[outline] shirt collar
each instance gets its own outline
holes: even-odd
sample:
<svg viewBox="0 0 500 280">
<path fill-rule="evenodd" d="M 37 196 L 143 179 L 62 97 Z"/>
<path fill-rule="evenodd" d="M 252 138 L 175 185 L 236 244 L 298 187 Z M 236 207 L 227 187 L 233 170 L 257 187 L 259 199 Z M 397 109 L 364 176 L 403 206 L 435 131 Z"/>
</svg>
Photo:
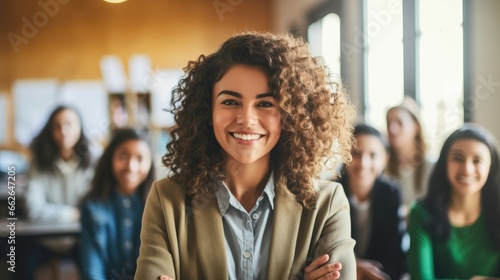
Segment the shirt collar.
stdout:
<svg viewBox="0 0 500 280">
<path fill-rule="evenodd" d="M 220 214 L 224 216 L 228 209 L 231 204 L 231 200 L 236 199 L 230 192 L 226 185 L 223 181 L 218 183 L 218 187 L 215 194 L 217 201 Z M 268 200 L 272 209 L 274 210 L 275 185 L 274 182 L 274 172 L 271 173 L 262 194 L 261 195 L 258 200 L 257 203 L 266 197 Z"/>
<path fill-rule="evenodd" d="M 130 195 L 128 195 L 121 193 L 115 189 L 113 188 L 111 192 L 111 194 L 119 203 L 121 205 L 126 208 L 128 208 L 132 206 L 133 205 L 140 205 L 140 199 L 139 192 L 137 191 Z"/>
</svg>

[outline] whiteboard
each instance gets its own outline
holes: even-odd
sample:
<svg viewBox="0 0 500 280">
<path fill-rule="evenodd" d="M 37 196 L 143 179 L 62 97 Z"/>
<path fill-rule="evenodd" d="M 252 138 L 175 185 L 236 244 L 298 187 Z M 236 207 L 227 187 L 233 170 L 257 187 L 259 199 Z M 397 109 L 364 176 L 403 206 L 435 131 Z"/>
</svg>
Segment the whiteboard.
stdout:
<svg viewBox="0 0 500 280">
<path fill-rule="evenodd" d="M 151 90 L 152 120 L 153 124 L 159 127 L 167 128 L 173 126 L 175 123 L 173 114 L 164 110 L 171 110 L 171 105 L 172 89 L 177 85 L 179 80 L 184 74 L 183 69 L 165 69 L 156 71 L 149 82 Z"/>
<path fill-rule="evenodd" d="M 57 91 L 59 86 L 58 80 L 54 79 L 22 79 L 14 82 L 12 89 L 14 105 L 15 126 L 14 137 L 17 142 L 24 146 L 28 146 L 31 142 L 32 138 L 37 135 L 45 123 L 49 115 L 51 110 L 56 102 Z"/>
<path fill-rule="evenodd" d="M 22 79 L 14 82 L 12 91 L 14 98 L 15 122 L 15 140 L 23 146 L 28 146 L 31 142 L 34 136 L 38 134 L 47 121 L 50 114 L 57 106 L 66 105 L 76 108 L 82 116 L 82 120 L 84 131 L 91 140 L 100 140 L 108 136 L 109 127 L 108 95 L 101 81 L 97 80 L 84 80 L 68 81 L 61 84 L 57 79 Z"/>
</svg>

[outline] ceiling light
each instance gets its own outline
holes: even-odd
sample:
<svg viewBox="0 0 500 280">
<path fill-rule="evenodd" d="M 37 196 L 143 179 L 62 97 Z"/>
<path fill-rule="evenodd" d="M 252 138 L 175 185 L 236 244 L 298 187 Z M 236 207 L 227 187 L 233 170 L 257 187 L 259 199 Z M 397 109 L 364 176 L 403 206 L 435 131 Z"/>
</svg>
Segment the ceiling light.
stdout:
<svg viewBox="0 0 500 280">
<path fill-rule="evenodd" d="M 104 0 L 105 2 L 114 3 L 121 3 L 126 1 L 128 0 Z"/>
</svg>

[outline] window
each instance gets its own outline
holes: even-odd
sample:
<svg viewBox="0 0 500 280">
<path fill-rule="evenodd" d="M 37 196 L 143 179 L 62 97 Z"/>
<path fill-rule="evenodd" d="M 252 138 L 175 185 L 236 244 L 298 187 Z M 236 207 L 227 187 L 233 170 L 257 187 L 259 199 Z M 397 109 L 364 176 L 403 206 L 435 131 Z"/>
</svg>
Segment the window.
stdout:
<svg viewBox="0 0 500 280">
<path fill-rule="evenodd" d="M 385 117 L 387 110 L 401 102 L 404 94 L 403 85 L 404 80 L 403 73 L 403 27 L 402 4 L 401 0 L 370 0 L 366 2 L 365 40 L 367 45 L 366 52 L 366 64 L 367 69 L 366 74 L 365 110 L 364 115 L 366 120 L 371 120 L 368 122 L 382 132 L 386 130 L 386 121 Z"/>
<path fill-rule="evenodd" d="M 420 32 L 419 45 L 418 74 L 420 81 L 419 95 L 422 108 L 423 121 L 427 128 L 426 135 L 431 154 L 438 155 L 443 142 L 448 135 L 463 124 L 463 36 L 462 21 L 463 23 L 462 1 L 452 0 L 442 0 L 438 1 L 426 0 L 419 0 L 419 28 Z"/>
<path fill-rule="evenodd" d="M 341 54 L 340 47 L 340 19 L 338 15 L 333 13 L 330 13 L 308 26 L 308 41 L 311 47 L 311 52 L 313 56 L 322 56 L 326 64 L 329 68 L 332 74 L 336 75 L 340 75 L 340 58 Z"/>
<path fill-rule="evenodd" d="M 421 120 L 429 149 L 430 156 L 437 156 L 444 140 L 449 133 L 463 124 L 468 104 L 464 95 L 464 64 L 463 13 L 463 0 L 381 0 L 335 1 L 331 0 L 323 3 L 309 14 L 308 38 L 314 55 L 322 55 L 333 72 L 350 75 L 347 87 L 356 83 L 356 89 L 363 91 L 360 109 L 365 120 L 382 132 L 386 131 L 386 115 L 387 109 L 400 103 L 405 95 L 412 97 L 422 106 Z M 356 41 L 355 51 L 362 50 L 362 64 L 352 63 L 345 59 L 349 52 L 340 53 L 336 48 L 339 44 L 340 27 L 343 33 L 342 38 Z M 340 19 L 334 18 L 332 13 L 340 15 Z M 351 37 L 343 37 L 350 32 Z M 340 61 L 344 63 L 341 70 Z"/>
</svg>

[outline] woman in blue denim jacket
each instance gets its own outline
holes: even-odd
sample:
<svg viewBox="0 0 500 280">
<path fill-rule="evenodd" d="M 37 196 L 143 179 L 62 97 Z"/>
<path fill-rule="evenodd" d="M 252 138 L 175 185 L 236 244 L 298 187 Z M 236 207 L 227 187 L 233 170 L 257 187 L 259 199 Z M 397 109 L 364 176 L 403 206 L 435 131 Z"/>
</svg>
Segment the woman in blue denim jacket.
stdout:
<svg viewBox="0 0 500 280">
<path fill-rule="evenodd" d="M 136 260 L 139 254 L 141 221 L 146 196 L 154 178 L 154 168 L 150 149 L 143 135 L 134 129 L 122 129 L 116 131 L 111 141 L 105 150 L 98 164 L 89 194 L 82 205 L 81 216 L 82 230 L 80 244 L 82 278 L 95 280 L 115 278 L 119 279 L 132 278 L 136 268 Z"/>
</svg>

